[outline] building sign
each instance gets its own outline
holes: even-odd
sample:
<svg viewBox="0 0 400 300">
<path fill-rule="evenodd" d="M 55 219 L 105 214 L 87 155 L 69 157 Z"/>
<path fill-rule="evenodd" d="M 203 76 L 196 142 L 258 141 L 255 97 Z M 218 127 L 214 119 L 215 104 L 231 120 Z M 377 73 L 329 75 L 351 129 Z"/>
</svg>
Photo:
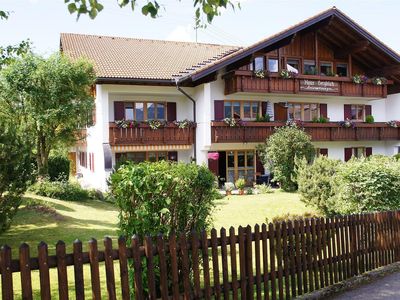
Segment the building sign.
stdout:
<svg viewBox="0 0 400 300">
<path fill-rule="evenodd" d="M 310 80 L 300 80 L 300 91 L 313 92 L 319 92 L 338 93 L 339 91 L 339 84 L 338 82 L 330 81 Z"/>
</svg>

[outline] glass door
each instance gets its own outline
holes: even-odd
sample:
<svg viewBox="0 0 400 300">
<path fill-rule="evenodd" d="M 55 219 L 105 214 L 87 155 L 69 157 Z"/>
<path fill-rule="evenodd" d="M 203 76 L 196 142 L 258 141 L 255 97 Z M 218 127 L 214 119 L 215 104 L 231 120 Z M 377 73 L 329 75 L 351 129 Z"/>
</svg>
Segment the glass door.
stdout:
<svg viewBox="0 0 400 300">
<path fill-rule="evenodd" d="M 242 178 L 246 180 L 247 184 L 253 183 L 255 178 L 255 150 L 233 150 L 231 151 L 227 151 L 226 155 L 227 165 L 227 182 L 232 182 L 234 183 L 237 179 Z"/>
</svg>

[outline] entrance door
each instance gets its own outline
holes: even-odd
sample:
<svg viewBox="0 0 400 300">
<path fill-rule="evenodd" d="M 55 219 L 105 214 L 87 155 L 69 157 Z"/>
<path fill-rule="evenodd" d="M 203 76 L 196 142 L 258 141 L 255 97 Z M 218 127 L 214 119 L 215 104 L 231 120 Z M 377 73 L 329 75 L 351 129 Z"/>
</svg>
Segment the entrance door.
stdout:
<svg viewBox="0 0 400 300">
<path fill-rule="evenodd" d="M 274 106 L 274 120 L 277 121 L 287 121 L 288 117 L 288 111 L 287 107 L 284 107 L 284 105 L 280 103 L 275 103 Z"/>
<path fill-rule="evenodd" d="M 226 167 L 227 181 L 230 182 L 234 183 L 237 179 L 242 178 L 246 180 L 247 184 L 251 184 L 255 179 L 255 150 L 235 150 L 231 151 L 226 151 L 226 159 L 227 169 Z"/>
</svg>

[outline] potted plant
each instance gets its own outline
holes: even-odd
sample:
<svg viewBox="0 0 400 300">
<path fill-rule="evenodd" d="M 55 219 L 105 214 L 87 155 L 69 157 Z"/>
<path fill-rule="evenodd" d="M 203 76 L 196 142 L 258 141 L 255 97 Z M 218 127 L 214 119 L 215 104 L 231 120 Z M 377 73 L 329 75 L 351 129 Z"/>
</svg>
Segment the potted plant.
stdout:
<svg viewBox="0 0 400 300">
<path fill-rule="evenodd" d="M 225 191 L 227 196 L 231 195 L 232 191 L 234 188 L 234 184 L 231 182 L 225 182 L 224 187 Z"/>
<path fill-rule="evenodd" d="M 353 83 L 358 84 L 363 84 L 367 82 L 368 78 L 367 76 L 358 74 L 355 74 L 352 78 Z"/>
<path fill-rule="evenodd" d="M 281 78 L 286 79 L 295 78 L 298 74 L 296 72 L 290 71 L 286 69 L 282 69 L 279 75 L 280 75 Z"/>
<path fill-rule="evenodd" d="M 225 118 L 224 117 L 223 122 L 231 127 L 239 127 L 244 125 L 244 123 L 241 119 L 233 118 Z"/>
<path fill-rule="evenodd" d="M 374 123 L 374 117 L 371 115 L 367 115 L 365 118 L 365 123 L 369 123 L 370 124 Z"/>
<path fill-rule="evenodd" d="M 246 183 L 244 179 L 242 178 L 240 178 L 236 180 L 235 185 L 236 187 L 239 191 L 239 195 L 244 195 L 244 189 L 246 185 Z"/>
<path fill-rule="evenodd" d="M 339 126 L 343 127 L 344 128 L 354 128 L 356 124 L 355 123 L 355 122 L 347 118 L 346 120 L 339 122 Z"/>
<path fill-rule="evenodd" d="M 371 78 L 373 79 L 371 80 L 374 85 L 383 85 L 387 84 L 387 79 L 384 77 L 373 77 L 375 78 Z"/>
</svg>

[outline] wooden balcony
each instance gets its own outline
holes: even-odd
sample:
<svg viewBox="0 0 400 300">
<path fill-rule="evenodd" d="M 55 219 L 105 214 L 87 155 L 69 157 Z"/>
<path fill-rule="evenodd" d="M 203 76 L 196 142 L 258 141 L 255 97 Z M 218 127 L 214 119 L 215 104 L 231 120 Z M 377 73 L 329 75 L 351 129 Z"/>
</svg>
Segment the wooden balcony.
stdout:
<svg viewBox="0 0 400 300">
<path fill-rule="evenodd" d="M 375 123 L 371 124 L 361 123 L 357 123 L 355 128 L 344 128 L 334 121 L 327 123 L 303 123 L 304 131 L 311 135 L 312 141 L 357 141 L 380 140 L 400 140 L 400 128 L 393 128 L 384 123 Z M 247 122 L 244 126 L 238 127 L 231 127 L 222 122 L 212 122 L 212 143 L 257 143 L 264 142 L 266 138 L 273 134 L 275 127 L 284 126 L 286 123 L 278 122 Z"/>
<path fill-rule="evenodd" d="M 257 77 L 250 71 L 237 70 L 224 75 L 225 83 L 225 95 L 241 92 L 252 93 L 270 93 L 293 94 L 318 95 L 344 96 L 351 97 L 386 98 L 387 94 L 387 85 L 375 85 L 369 81 L 364 84 L 357 84 L 353 83 L 351 78 L 345 77 L 335 77 L 304 75 L 300 75 L 296 78 L 286 79 L 280 77 L 276 75 L 270 75 L 264 78 Z M 392 81 L 388 81 L 388 84 L 392 84 Z"/>
<path fill-rule="evenodd" d="M 120 128 L 114 123 L 109 123 L 109 141 L 111 146 L 120 145 L 192 145 L 194 142 L 195 128 L 189 128 L 181 129 L 172 124 L 168 124 L 167 126 L 154 130 L 145 124 L 141 124 L 137 127 L 133 128 Z"/>
</svg>

